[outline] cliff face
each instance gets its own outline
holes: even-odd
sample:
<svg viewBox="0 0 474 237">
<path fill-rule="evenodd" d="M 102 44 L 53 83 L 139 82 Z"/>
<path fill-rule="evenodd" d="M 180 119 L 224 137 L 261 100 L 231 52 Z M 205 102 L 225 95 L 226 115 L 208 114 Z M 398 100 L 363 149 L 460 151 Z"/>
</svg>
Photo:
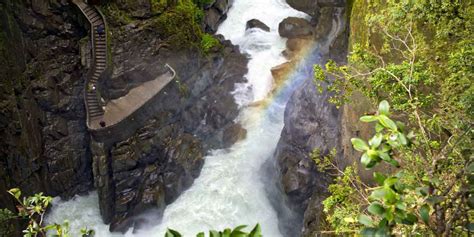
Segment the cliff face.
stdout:
<svg viewBox="0 0 474 237">
<path fill-rule="evenodd" d="M 294 214 L 289 221 L 297 223 L 297 227 L 287 231 L 287 236 L 314 236 L 316 231 L 323 220 L 321 202 L 327 195 L 327 187 L 331 180 L 329 175 L 318 172 L 313 161 L 309 156 L 313 150 L 318 149 L 322 155 L 326 155 L 334 148 L 338 149 L 340 155 L 341 119 L 341 111 L 327 101 L 330 96 L 327 92 L 319 93 L 309 75 L 301 86 L 293 93 L 286 107 L 284 120 L 285 124 L 275 154 L 279 170 L 279 184 L 285 203 Z M 314 40 L 319 43 L 328 43 L 328 49 L 320 51 L 322 64 L 329 59 L 343 64 L 347 53 L 348 31 L 346 5 L 345 1 L 308 1 L 288 0 L 289 5 L 312 16 L 311 22 Z M 334 39 L 330 42 L 329 36 L 334 29 L 338 29 Z"/>
<path fill-rule="evenodd" d="M 86 34 L 80 16 L 67 1 L 13 1 L 8 0 L 0 2 L 0 58 L 1 98 L 0 131 L 2 138 L 0 142 L 0 205 L 10 207 L 11 201 L 5 190 L 14 187 L 20 187 L 26 195 L 41 191 L 49 195 L 67 197 L 89 190 L 92 186 L 91 156 L 89 148 L 89 138 L 85 125 L 85 113 L 82 100 L 83 86 L 83 74 L 79 54 L 79 40 Z"/>
<path fill-rule="evenodd" d="M 157 1 L 114 1 L 112 11 L 104 12 L 109 22 L 111 53 L 114 65 L 110 76 L 102 78 L 100 89 L 106 101 L 125 95 L 131 88 L 143 82 L 154 79 L 161 73 L 160 68 L 167 62 L 177 71 L 177 78 L 165 87 L 138 115 L 140 122 L 137 126 L 131 126 L 119 134 L 112 134 L 106 138 L 91 136 L 86 128 L 83 100 L 83 86 L 89 66 L 90 48 L 88 36 L 89 24 L 76 7 L 68 1 L 35 0 L 31 1 L 8 1 L 0 3 L 1 19 L 0 45 L 1 109 L 0 125 L 3 138 L 0 143 L 2 156 L 0 167 L 0 206 L 13 208 L 11 200 L 5 190 L 18 186 L 28 194 L 39 192 L 66 198 L 98 188 L 101 212 L 105 221 L 112 224 L 111 230 L 122 231 L 138 222 L 132 217 L 149 208 L 163 209 L 165 205 L 174 201 L 183 190 L 190 186 L 199 173 L 203 163 L 203 155 L 211 148 L 227 147 L 245 135 L 245 130 L 233 122 L 239 111 L 231 94 L 235 83 L 244 81 L 247 59 L 237 48 L 221 38 L 219 45 L 204 52 L 195 47 L 175 46 L 161 28 L 150 27 L 159 15 L 165 13 L 167 6 L 156 5 Z M 230 1 L 216 0 L 205 6 L 202 27 L 212 33 L 225 16 L 230 5 Z"/>
<path fill-rule="evenodd" d="M 310 77 L 300 89 L 296 90 L 288 103 L 285 113 L 285 126 L 275 154 L 280 168 L 280 184 L 284 198 L 291 211 L 295 212 L 296 223 L 302 224 L 301 229 L 292 235 L 311 236 L 316 236 L 324 222 L 324 216 L 322 202 L 328 195 L 327 188 L 331 180 L 331 175 L 318 172 L 309 155 L 314 149 L 318 149 L 323 156 L 328 154 L 332 148 L 336 148 L 337 154 L 334 161 L 341 170 L 350 165 L 355 167 L 362 181 L 370 183 L 373 176 L 372 171 L 366 171 L 360 163 L 360 154 L 352 148 L 350 139 L 354 137 L 369 138 L 373 131 L 373 127 L 369 124 L 360 122 L 358 118 L 367 113 L 376 112 L 368 98 L 357 92 L 353 93 L 350 98 L 350 103 L 346 103 L 338 109 L 327 101 L 330 95 L 326 92 L 318 93 Z M 336 19 L 332 13 L 336 9 L 344 8 L 345 14 L 339 16 L 339 21 L 345 21 L 344 28 L 331 44 L 328 52 L 323 52 L 321 63 L 331 59 L 340 64 L 346 63 L 347 50 L 354 43 L 365 43 L 370 40 L 366 34 L 365 15 L 368 9 L 364 6 L 368 3 L 364 0 L 346 1 L 324 1 L 287 0 L 292 7 L 310 14 L 313 18 L 311 22 L 315 27 L 316 41 L 325 41 L 325 29 L 330 28 Z M 387 165 L 376 169 L 376 171 L 390 169 Z"/>
</svg>

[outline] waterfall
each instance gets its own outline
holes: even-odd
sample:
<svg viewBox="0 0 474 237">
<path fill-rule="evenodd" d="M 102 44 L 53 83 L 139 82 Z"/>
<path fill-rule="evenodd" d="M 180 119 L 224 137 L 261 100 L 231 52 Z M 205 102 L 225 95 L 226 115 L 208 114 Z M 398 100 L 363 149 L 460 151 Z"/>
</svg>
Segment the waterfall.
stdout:
<svg viewBox="0 0 474 237">
<path fill-rule="evenodd" d="M 247 137 L 230 148 L 212 151 L 206 158 L 200 175 L 191 187 L 187 190 L 174 202 L 166 207 L 161 221 L 151 221 L 151 226 L 143 226 L 137 230 L 131 230 L 125 234 L 112 234 L 108 232 L 108 225 L 103 224 L 100 218 L 97 195 L 94 193 L 65 202 L 55 199 L 53 210 L 46 221 L 61 223 L 67 218 L 70 222 L 73 236 L 82 226 L 94 229 L 99 237 L 114 236 L 163 236 L 167 227 L 178 230 L 185 236 L 192 236 L 201 231 L 242 225 L 254 226 L 257 222 L 262 226 L 263 236 L 276 237 L 283 235 L 279 232 L 277 215 L 266 194 L 261 169 L 266 160 L 272 156 L 278 142 L 283 125 L 283 116 L 285 105 L 294 88 L 302 79 L 296 76 L 289 79 L 272 95 L 273 82 L 270 69 L 286 61 L 280 54 L 285 48 L 285 40 L 278 35 L 278 24 L 285 18 L 291 16 L 308 18 L 306 14 L 295 10 L 288 6 L 284 0 L 235 0 L 226 20 L 221 25 L 217 32 L 239 46 L 241 51 L 250 56 L 247 78 L 248 83 L 236 85 L 234 97 L 242 108 L 238 120 L 247 131 Z M 256 29 L 245 30 L 246 22 L 254 17 L 271 27 L 270 33 Z M 266 106 L 247 106 L 262 99 L 267 101 Z M 145 218 L 156 219 L 151 211 Z"/>
</svg>

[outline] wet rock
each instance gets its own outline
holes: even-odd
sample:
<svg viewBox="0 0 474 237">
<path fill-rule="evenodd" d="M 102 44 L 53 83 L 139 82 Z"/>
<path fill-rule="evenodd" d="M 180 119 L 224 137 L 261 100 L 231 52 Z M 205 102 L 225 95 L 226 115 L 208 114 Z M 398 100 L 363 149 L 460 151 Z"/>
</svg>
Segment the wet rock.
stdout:
<svg viewBox="0 0 474 237">
<path fill-rule="evenodd" d="M 234 124 L 230 126 L 225 130 L 224 129 L 223 136 L 224 146 L 227 147 L 241 140 L 245 139 L 247 132 L 247 130 L 243 128 L 240 124 Z"/>
<path fill-rule="evenodd" d="M 228 4 L 230 3 L 228 2 L 232 0 L 218 0 L 214 3 L 213 7 L 215 8 L 223 15 L 227 13 L 231 5 L 232 4 Z"/>
<path fill-rule="evenodd" d="M 286 0 L 286 1 L 291 7 L 295 9 L 306 13 L 312 16 L 314 16 L 317 11 L 318 7 L 318 2 L 320 1 L 310 0 Z"/>
<path fill-rule="evenodd" d="M 49 11 L 49 1 L 45 0 L 32 0 L 31 2 L 31 6 L 34 12 L 44 16 L 52 15 L 51 14 Z"/>
<path fill-rule="evenodd" d="M 278 85 L 287 78 L 292 71 L 294 69 L 295 65 L 293 62 L 289 61 L 284 63 L 283 63 L 272 68 L 271 69 L 271 73 L 275 81 L 274 85 Z"/>
<path fill-rule="evenodd" d="M 212 0 L 204 6 L 205 12 L 204 10 L 205 15 L 203 23 L 203 28 L 209 33 L 214 33 L 216 32 L 219 25 L 221 23 L 226 19 L 228 10 L 229 10 L 232 5 L 233 0 Z"/>
<path fill-rule="evenodd" d="M 206 31 L 211 32 L 216 32 L 218 26 L 221 21 L 222 14 L 216 9 L 214 8 L 210 8 L 212 9 L 207 10 L 206 14 L 204 18 L 204 23 L 206 27 Z"/>
<path fill-rule="evenodd" d="M 298 38 L 311 37 L 313 33 L 312 31 L 312 27 L 309 21 L 306 20 L 306 19 L 294 17 L 288 17 L 283 20 L 279 25 L 279 29 L 278 30 L 281 37 L 290 38 Z"/>
<path fill-rule="evenodd" d="M 314 31 L 315 32 L 314 36 L 317 41 L 322 41 L 327 40 L 327 38 L 330 34 L 332 28 L 332 24 L 333 18 L 335 14 L 338 10 L 337 8 L 329 7 L 324 7 L 320 9 L 320 13 L 319 22 Z"/>
<path fill-rule="evenodd" d="M 257 19 L 252 19 L 248 21 L 247 20 L 246 26 L 246 30 L 253 28 L 258 28 L 264 31 L 270 32 L 270 28 L 265 24 L 259 20 Z"/>
<path fill-rule="evenodd" d="M 0 133 L 2 138 L 0 142 L 0 155 L 3 159 L 0 163 L 0 182 L 6 187 L 0 189 L 0 206 L 8 207 L 10 196 L 4 191 L 14 187 L 19 187 L 25 195 L 41 192 L 49 195 L 67 198 L 87 191 L 92 188 L 91 154 L 88 146 L 89 140 L 84 121 L 85 113 L 82 100 L 83 72 L 76 69 L 81 68 L 78 41 L 84 36 L 83 29 L 77 23 L 77 15 L 68 2 L 42 0 L 22 1 L 4 0 L 0 5 L 0 15 L 5 16 L 0 19 L 0 31 L 2 54 L 0 54 L 0 82 L 10 81 L 12 83 L 1 83 L 0 114 Z"/>
<path fill-rule="evenodd" d="M 278 184 L 284 196 L 285 202 L 294 215 L 286 222 L 299 223 L 299 226 L 293 226 L 285 230 L 288 236 L 314 236 L 320 228 L 324 219 L 321 202 L 327 197 L 327 188 L 331 180 L 330 175 L 318 171 L 309 155 L 314 149 L 318 149 L 322 156 L 326 155 L 334 148 L 338 149 L 337 160 L 342 152 L 340 148 L 341 130 L 341 111 L 328 102 L 331 95 L 325 90 L 320 94 L 312 81 L 312 76 L 310 72 L 308 77 L 294 92 L 287 104 L 285 111 L 284 126 L 275 154 L 277 160 L 280 180 Z M 321 65 L 330 58 L 342 63 L 347 53 L 347 26 L 344 14 L 335 14 L 344 10 L 342 8 L 316 5 L 318 1 L 307 1 L 287 0 L 290 5 L 300 4 L 298 10 L 302 10 L 313 15 L 312 25 L 308 22 L 304 23 L 305 28 L 312 27 L 312 34 L 310 38 L 300 38 L 296 37 L 288 40 L 285 54 L 293 60 L 297 60 L 297 52 L 305 52 L 313 43 L 307 43 L 313 40 L 320 45 L 328 47 L 317 52 L 322 56 Z M 335 27 L 334 22 L 342 22 L 332 42 L 327 42 L 329 33 Z M 275 75 L 282 74 L 288 69 L 284 67 L 274 71 Z M 333 5 L 337 5 L 336 0 Z"/>
</svg>

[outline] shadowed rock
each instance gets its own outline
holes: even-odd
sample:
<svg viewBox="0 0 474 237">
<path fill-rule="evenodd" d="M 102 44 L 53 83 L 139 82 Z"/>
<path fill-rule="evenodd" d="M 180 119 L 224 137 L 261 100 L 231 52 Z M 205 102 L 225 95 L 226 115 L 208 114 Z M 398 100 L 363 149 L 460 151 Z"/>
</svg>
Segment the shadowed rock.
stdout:
<svg viewBox="0 0 474 237">
<path fill-rule="evenodd" d="M 296 17 L 287 17 L 289 18 L 285 18 L 282 22 L 280 22 L 278 30 L 281 37 L 290 38 L 294 38 L 311 37 L 312 33 L 312 27 L 310 23 L 310 22 L 305 19 Z"/>
<path fill-rule="evenodd" d="M 259 20 L 257 19 L 252 19 L 248 21 L 247 20 L 246 26 L 246 30 L 253 28 L 258 28 L 264 31 L 270 32 L 270 28 L 265 24 Z"/>
</svg>

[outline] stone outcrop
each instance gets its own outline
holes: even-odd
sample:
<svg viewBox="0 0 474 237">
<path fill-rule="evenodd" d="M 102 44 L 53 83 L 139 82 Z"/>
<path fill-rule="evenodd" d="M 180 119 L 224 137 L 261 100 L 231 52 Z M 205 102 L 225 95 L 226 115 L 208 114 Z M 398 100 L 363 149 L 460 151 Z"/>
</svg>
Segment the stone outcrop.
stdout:
<svg viewBox="0 0 474 237">
<path fill-rule="evenodd" d="M 203 25 L 204 23 L 204 28 L 207 32 L 211 33 L 215 33 L 219 24 L 223 22 L 226 18 L 227 17 L 227 13 L 231 6 L 232 6 L 233 0 L 214 0 L 216 1 L 212 1 L 204 7 L 205 11 L 205 15 Z"/>
<path fill-rule="evenodd" d="M 310 22 L 305 19 L 296 17 L 289 17 L 280 22 L 278 30 L 281 37 L 290 38 L 288 39 L 297 38 L 311 37 L 313 33 L 313 31 L 312 33 L 313 28 L 310 23 Z"/>
<path fill-rule="evenodd" d="M 111 42 L 114 67 L 110 78 L 101 78 L 99 89 L 106 102 L 124 95 L 136 85 L 156 78 L 165 62 L 177 70 L 177 80 L 171 82 L 154 99 L 140 115 L 141 126 L 130 126 L 124 136 L 91 137 L 86 128 L 83 97 L 85 76 L 90 66 L 89 54 L 88 23 L 75 6 L 67 1 L 34 0 L 29 2 L 8 0 L 0 3 L 0 43 L 1 111 L 0 122 L 2 138 L 0 143 L 2 159 L 0 163 L 0 207 L 14 208 L 13 202 L 5 190 L 14 187 L 20 187 L 26 195 L 43 191 L 46 195 L 69 197 L 89 191 L 95 186 L 99 194 L 101 212 L 105 221 L 111 224 L 111 230 L 123 231 L 137 222 L 131 217 L 150 207 L 163 208 L 188 187 L 199 174 L 203 161 L 203 156 L 209 149 L 227 147 L 245 136 L 246 131 L 234 122 L 239 110 L 231 94 L 235 83 L 242 82 L 247 71 L 247 59 L 234 45 L 218 36 L 221 46 L 212 48 L 205 56 L 196 48 L 171 47 L 156 30 L 150 30 L 147 23 L 158 14 L 150 0 L 131 1 L 121 0 L 115 3 L 119 12 L 109 12 L 118 24 L 111 24 Z M 230 6 L 230 0 L 217 0 L 205 7 L 205 19 L 213 10 L 219 14 L 216 22 L 204 22 L 204 28 L 211 33 L 224 18 Z"/>
<path fill-rule="evenodd" d="M 0 2 L 0 82 L 1 98 L 0 131 L 2 138 L 0 142 L 0 184 L 0 207 L 11 207 L 11 200 L 4 190 L 15 187 L 20 187 L 26 196 L 41 191 L 48 195 L 59 196 L 67 198 L 79 193 L 84 193 L 92 188 L 91 156 L 88 144 L 90 139 L 87 133 L 85 123 L 85 114 L 82 97 L 84 76 L 79 55 L 79 40 L 86 35 L 80 13 L 67 1 L 17 1 L 8 0 Z"/>
<path fill-rule="evenodd" d="M 264 23 L 257 19 L 252 19 L 248 21 L 247 20 L 246 26 L 246 30 L 253 28 L 258 28 L 264 31 L 270 32 L 270 28 Z"/>
<path fill-rule="evenodd" d="M 315 236 L 324 217 L 321 203 L 327 195 L 327 187 L 332 178 L 327 174 L 318 172 L 313 161 L 309 156 L 312 151 L 316 149 L 323 155 L 327 155 L 333 148 L 338 149 L 338 155 L 342 153 L 340 149 L 341 129 L 341 111 L 327 101 L 330 96 L 327 92 L 320 93 L 312 81 L 312 75 L 308 75 L 307 79 L 295 90 L 286 107 L 284 120 L 285 124 L 275 154 L 279 170 L 279 185 L 283 195 L 283 199 L 285 203 L 295 215 L 285 222 L 295 223 L 291 228 L 282 230 L 289 236 Z M 293 22 L 297 21 L 301 24 L 287 23 L 280 23 L 280 34 L 290 38 L 287 42 L 287 48 L 283 53 L 290 61 L 298 59 L 299 52 L 306 51 L 305 47 L 315 44 L 322 48 L 316 52 L 321 55 L 320 64 L 330 59 L 343 63 L 347 52 L 348 31 L 344 9 L 345 4 L 341 5 L 339 1 L 325 2 L 320 1 L 288 0 L 289 4 L 295 8 L 312 15 L 311 22 L 303 19 L 292 19 Z M 328 42 L 329 36 L 334 33 L 334 39 Z M 299 28 L 289 27 L 297 24 Z"/>
</svg>

